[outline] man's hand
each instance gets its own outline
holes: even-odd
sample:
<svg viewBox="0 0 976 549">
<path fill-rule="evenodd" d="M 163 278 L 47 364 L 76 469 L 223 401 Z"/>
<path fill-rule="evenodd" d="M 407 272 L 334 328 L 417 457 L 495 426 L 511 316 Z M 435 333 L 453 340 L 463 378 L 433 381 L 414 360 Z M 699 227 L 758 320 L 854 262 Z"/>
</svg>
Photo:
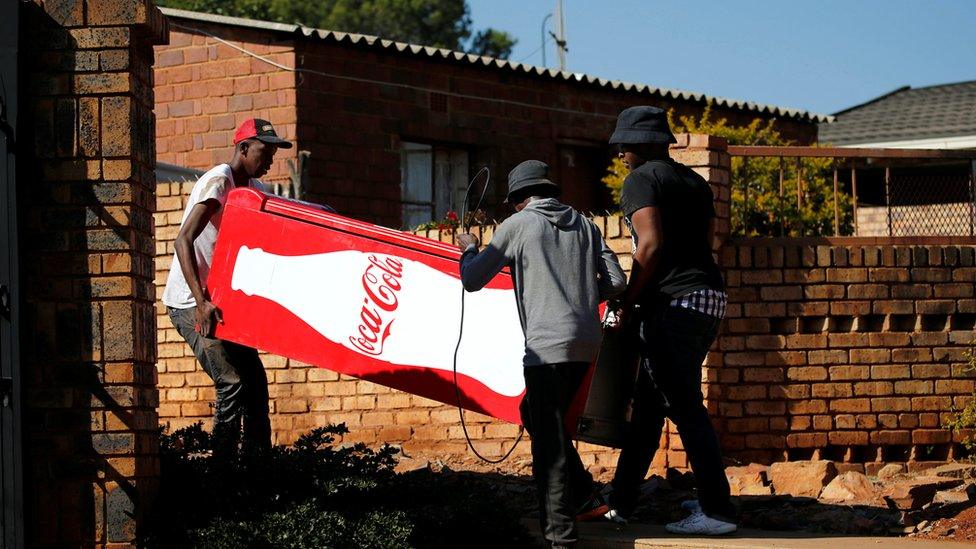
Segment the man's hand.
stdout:
<svg viewBox="0 0 976 549">
<path fill-rule="evenodd" d="M 211 302 L 206 300 L 197 304 L 196 311 L 197 331 L 205 337 L 212 338 L 215 326 L 215 322 L 223 323 L 221 311 Z"/>
<path fill-rule="evenodd" d="M 475 245 L 475 248 L 479 247 L 480 243 L 479 239 L 475 235 L 464 233 L 457 236 L 459 250 L 463 251 L 471 245 Z"/>
<path fill-rule="evenodd" d="M 622 304 L 619 301 L 611 300 L 607 302 L 602 323 L 604 330 L 618 330 L 622 328 L 625 316 Z"/>
</svg>

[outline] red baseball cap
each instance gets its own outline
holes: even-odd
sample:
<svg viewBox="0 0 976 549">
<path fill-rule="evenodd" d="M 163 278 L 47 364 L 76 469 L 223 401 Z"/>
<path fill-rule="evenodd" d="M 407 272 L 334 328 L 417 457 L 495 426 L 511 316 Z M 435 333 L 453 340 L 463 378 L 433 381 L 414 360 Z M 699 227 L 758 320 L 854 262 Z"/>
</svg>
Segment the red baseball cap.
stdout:
<svg viewBox="0 0 976 549">
<path fill-rule="evenodd" d="M 235 145 L 246 139 L 255 138 L 265 143 L 272 144 L 284 149 L 291 149 L 293 144 L 279 137 L 270 122 L 262 119 L 248 119 L 242 123 L 235 133 L 234 140 Z"/>
</svg>

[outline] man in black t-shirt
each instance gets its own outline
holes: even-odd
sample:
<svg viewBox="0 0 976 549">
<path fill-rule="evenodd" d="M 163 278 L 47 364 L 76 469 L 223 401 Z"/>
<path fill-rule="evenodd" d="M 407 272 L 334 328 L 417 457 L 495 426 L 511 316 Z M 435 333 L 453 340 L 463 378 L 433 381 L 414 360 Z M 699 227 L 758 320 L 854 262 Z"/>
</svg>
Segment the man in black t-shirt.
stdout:
<svg viewBox="0 0 976 549">
<path fill-rule="evenodd" d="M 712 192 L 707 182 L 693 170 L 669 158 L 669 144 L 675 142 L 663 110 L 645 105 L 626 109 L 619 116 L 610 143 L 620 146 L 619 156 L 631 171 L 622 186 L 622 211 L 633 239 L 633 267 L 627 288 L 618 304 L 624 330 L 632 334 L 642 357 L 635 389 L 631 425 L 618 461 L 607 518 L 623 523 L 636 507 L 640 486 L 655 455 L 666 416 L 675 423 L 696 479 L 699 500 L 681 504 L 692 515 L 665 527 L 672 533 L 715 535 L 737 530 L 718 440 L 703 402 L 701 390 L 701 368 L 725 312 L 726 298 L 722 278 L 712 254 L 715 215 Z"/>
</svg>

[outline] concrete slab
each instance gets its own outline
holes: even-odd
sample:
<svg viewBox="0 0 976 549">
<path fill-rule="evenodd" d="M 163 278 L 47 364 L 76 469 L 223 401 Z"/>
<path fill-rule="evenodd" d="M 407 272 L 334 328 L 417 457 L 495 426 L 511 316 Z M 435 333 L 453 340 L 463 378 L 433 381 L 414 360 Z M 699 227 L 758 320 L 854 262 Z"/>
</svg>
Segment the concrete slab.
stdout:
<svg viewBox="0 0 976 549">
<path fill-rule="evenodd" d="M 969 547 L 976 548 L 976 544 L 893 537 L 868 537 L 834 536 L 805 532 L 780 532 L 744 529 L 730 536 L 714 537 L 694 537 L 678 536 L 667 533 L 662 525 L 637 524 L 619 527 L 608 522 L 580 524 L 581 540 L 577 549 L 794 549 L 959 549 Z"/>
</svg>

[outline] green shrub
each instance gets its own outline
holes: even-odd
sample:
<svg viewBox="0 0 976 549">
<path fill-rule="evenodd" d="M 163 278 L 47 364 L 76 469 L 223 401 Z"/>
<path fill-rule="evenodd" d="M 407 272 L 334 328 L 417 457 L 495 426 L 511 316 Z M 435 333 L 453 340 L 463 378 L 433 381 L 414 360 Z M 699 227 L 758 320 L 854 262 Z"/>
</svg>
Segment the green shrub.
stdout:
<svg viewBox="0 0 976 549">
<path fill-rule="evenodd" d="M 971 459 L 976 458 L 976 392 L 974 392 L 971 399 L 961 411 L 955 413 L 952 418 L 945 422 L 945 427 L 951 429 L 957 433 L 964 430 L 972 430 L 970 434 L 962 439 L 962 443 L 964 447 L 970 454 Z M 966 370 L 970 372 L 976 372 L 976 342 L 972 343 L 970 348 L 965 355 L 968 361 L 968 366 Z"/>
</svg>

